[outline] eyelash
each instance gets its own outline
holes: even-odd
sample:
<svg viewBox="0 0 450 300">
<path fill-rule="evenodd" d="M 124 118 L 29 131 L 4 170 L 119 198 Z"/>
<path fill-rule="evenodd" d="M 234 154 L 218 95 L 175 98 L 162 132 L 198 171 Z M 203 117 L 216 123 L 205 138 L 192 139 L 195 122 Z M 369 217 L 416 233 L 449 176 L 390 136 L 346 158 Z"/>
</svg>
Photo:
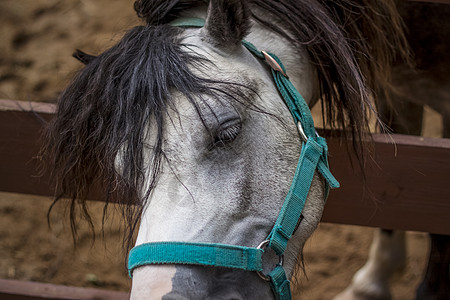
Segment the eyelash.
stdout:
<svg viewBox="0 0 450 300">
<path fill-rule="evenodd" d="M 237 124 L 233 124 L 220 129 L 217 134 L 215 138 L 213 143 L 215 147 L 222 147 L 226 145 L 228 143 L 232 141 L 239 135 L 241 128 L 241 124 L 239 123 Z"/>
</svg>

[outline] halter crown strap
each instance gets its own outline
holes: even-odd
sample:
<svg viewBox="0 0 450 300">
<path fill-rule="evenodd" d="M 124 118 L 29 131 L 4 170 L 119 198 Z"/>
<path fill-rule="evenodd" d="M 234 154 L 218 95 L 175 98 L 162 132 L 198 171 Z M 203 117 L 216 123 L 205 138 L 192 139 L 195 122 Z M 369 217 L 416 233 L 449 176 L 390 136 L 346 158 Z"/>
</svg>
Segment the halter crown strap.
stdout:
<svg viewBox="0 0 450 300">
<path fill-rule="evenodd" d="M 169 25 L 173 26 L 174 27 L 179 27 L 186 28 L 190 27 L 199 28 L 203 27 L 205 24 L 205 20 L 201 18 L 197 18 L 181 17 L 182 18 L 178 18 L 170 22 Z"/>
<path fill-rule="evenodd" d="M 281 262 L 267 275 L 262 274 L 262 258 L 264 251 L 260 245 L 273 249 L 281 258 L 285 251 L 289 240 L 298 226 L 302 218 L 301 214 L 316 170 L 324 177 L 326 184 L 325 198 L 327 197 L 329 188 L 336 188 L 340 185 L 330 172 L 327 159 L 328 151 L 325 140 L 316 133 L 313 120 L 308 105 L 304 99 L 288 79 L 285 68 L 280 60 L 276 55 L 259 50 L 252 44 L 246 41 L 242 41 L 243 45 L 257 57 L 267 62 L 272 68 L 271 72 L 278 90 L 290 111 L 294 120 L 298 126 L 300 135 L 302 139 L 302 148 L 292 184 L 274 226 L 266 240 L 256 248 L 232 245 L 208 243 L 168 242 L 154 242 L 142 244 L 130 250 L 128 267 L 130 278 L 134 269 L 140 266 L 151 264 L 187 264 L 225 267 L 257 272 L 263 278 L 270 281 L 274 295 L 277 300 L 286 300 L 291 299 L 290 285 Z M 180 27 L 203 27 L 205 23 L 204 19 L 192 18 L 181 18 L 171 22 L 170 25 Z"/>
</svg>

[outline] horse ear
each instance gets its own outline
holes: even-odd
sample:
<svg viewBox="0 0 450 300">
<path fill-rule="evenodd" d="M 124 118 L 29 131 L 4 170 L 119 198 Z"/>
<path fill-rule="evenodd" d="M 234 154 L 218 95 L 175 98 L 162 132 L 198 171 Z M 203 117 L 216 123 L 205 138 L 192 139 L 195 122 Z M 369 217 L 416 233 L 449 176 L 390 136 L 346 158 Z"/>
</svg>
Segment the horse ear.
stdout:
<svg viewBox="0 0 450 300">
<path fill-rule="evenodd" d="M 214 46 L 224 49 L 237 46 L 244 38 L 247 34 L 250 28 L 250 19 L 249 21 L 250 11 L 246 0 L 211 0 L 209 5 L 205 24 L 204 28 L 209 40 Z"/>
<path fill-rule="evenodd" d="M 75 58 L 81 62 L 86 65 L 92 61 L 92 60 L 96 58 L 96 56 L 90 55 L 78 49 L 76 49 L 76 51 L 71 55 Z"/>
</svg>

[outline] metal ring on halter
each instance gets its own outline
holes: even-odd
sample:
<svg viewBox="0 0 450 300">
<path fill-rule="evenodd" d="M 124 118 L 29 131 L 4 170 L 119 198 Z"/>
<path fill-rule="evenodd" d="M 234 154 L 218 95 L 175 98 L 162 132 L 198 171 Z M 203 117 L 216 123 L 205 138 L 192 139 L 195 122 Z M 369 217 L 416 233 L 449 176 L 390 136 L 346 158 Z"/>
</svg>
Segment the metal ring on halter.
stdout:
<svg viewBox="0 0 450 300">
<path fill-rule="evenodd" d="M 305 133 L 303 129 L 303 127 L 300 121 L 299 123 L 298 121 L 297 126 L 298 130 L 300 134 L 301 139 L 305 142 L 307 142 L 308 138 Z"/>
<path fill-rule="evenodd" d="M 269 276 L 268 276 L 262 272 L 261 271 L 257 271 L 258 276 L 262 279 L 266 281 L 270 281 L 271 280 Z M 264 240 L 264 241 L 260 243 L 257 247 L 257 249 L 262 249 L 264 252 L 264 248 L 268 245 L 270 241 L 268 240 Z M 277 265 L 282 266 L 283 266 L 284 262 L 284 256 L 282 255 L 279 256 L 279 261 Z"/>
</svg>

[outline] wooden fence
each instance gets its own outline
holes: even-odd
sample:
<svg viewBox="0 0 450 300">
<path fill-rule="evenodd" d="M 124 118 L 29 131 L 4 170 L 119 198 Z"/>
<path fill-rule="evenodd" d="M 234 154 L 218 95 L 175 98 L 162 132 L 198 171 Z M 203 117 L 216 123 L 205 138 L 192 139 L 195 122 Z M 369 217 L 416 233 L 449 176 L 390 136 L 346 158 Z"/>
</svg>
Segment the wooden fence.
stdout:
<svg viewBox="0 0 450 300">
<path fill-rule="evenodd" d="M 446 188 L 450 183 L 450 139 L 435 139 L 409 136 L 380 134 L 374 136 L 375 154 L 373 160 L 366 168 L 366 181 L 364 182 L 357 166 L 352 167 L 352 159 L 347 153 L 347 146 L 340 137 L 341 133 L 334 131 L 328 139 L 331 170 L 341 183 L 341 189 L 332 191 L 326 205 L 322 221 L 327 222 L 429 232 L 450 235 L 450 197 Z M 40 147 L 40 136 L 45 123 L 51 119 L 55 108 L 53 104 L 6 100 L 0 100 L 0 191 L 27 194 L 52 196 L 54 192 L 47 176 L 37 177 L 38 161 L 36 157 Z M 0 280 L 0 298 L 17 300 L 58 299 L 128 299 L 127 293 L 55 285 L 11 280 Z"/>
</svg>

